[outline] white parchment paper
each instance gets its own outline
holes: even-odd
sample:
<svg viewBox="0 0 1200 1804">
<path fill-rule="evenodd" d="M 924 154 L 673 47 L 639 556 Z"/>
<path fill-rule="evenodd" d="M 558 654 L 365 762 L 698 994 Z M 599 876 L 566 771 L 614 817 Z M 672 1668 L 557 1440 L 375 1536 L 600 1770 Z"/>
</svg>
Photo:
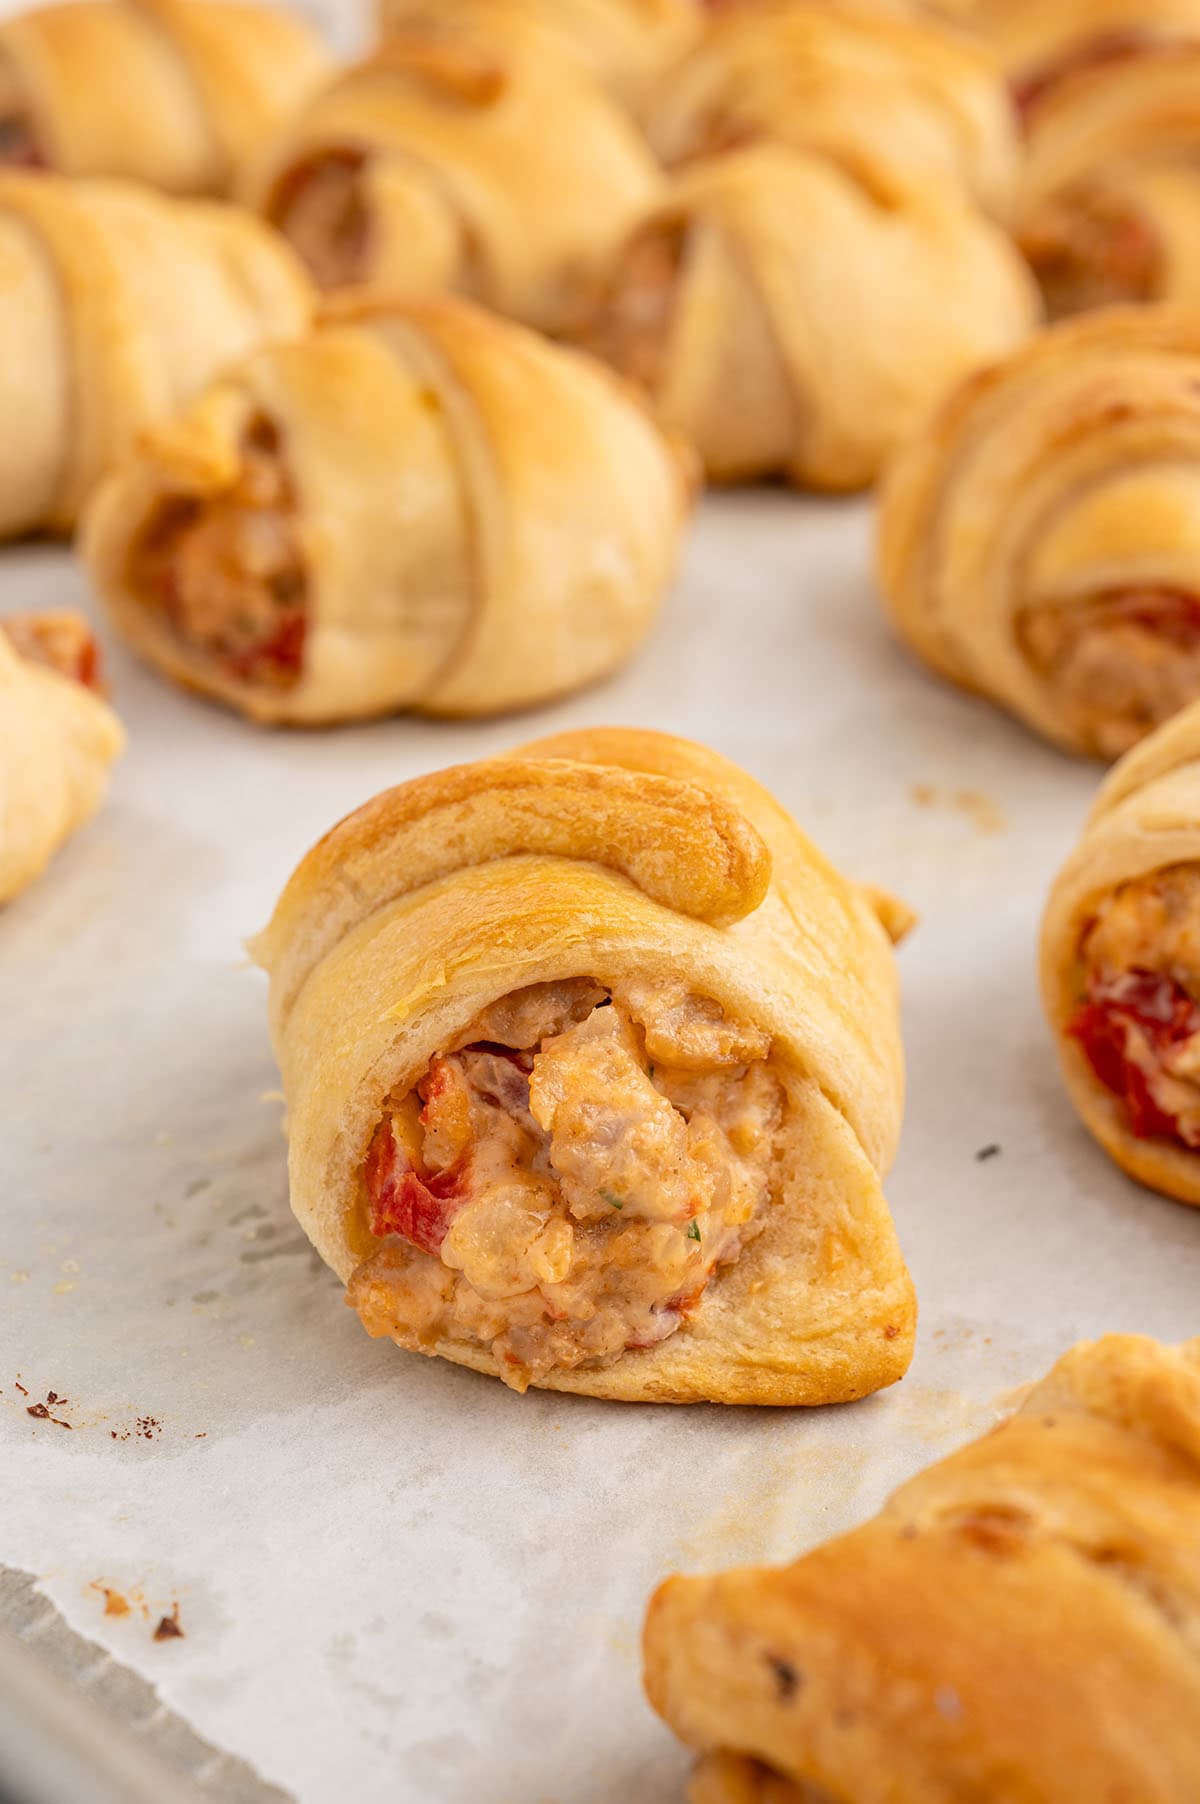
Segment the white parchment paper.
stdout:
<svg viewBox="0 0 1200 1804">
<path fill-rule="evenodd" d="M 866 510 L 765 493 L 704 503 L 678 587 L 644 656 L 616 682 L 535 717 L 465 729 L 400 721 L 326 735 L 268 735 L 167 687 L 110 645 L 110 672 L 132 742 L 106 810 L 35 889 L 0 916 L 0 1560 L 37 1572 L 69 1622 L 147 1676 L 198 1731 L 312 1804 L 597 1804 L 677 1800 L 686 1762 L 640 1698 L 637 1638 L 646 1595 L 666 1571 L 785 1556 L 869 1513 L 898 1480 L 980 1428 L 1075 1338 L 1119 1327 L 1179 1338 L 1197 1331 L 1200 1215 L 1140 1191 L 1115 1172 L 1078 1127 L 1062 1092 L 1034 990 L 1035 927 L 1049 877 L 1073 841 L 1099 772 L 1046 749 L 996 713 L 939 685 L 892 642 L 871 594 Z M 923 1306 L 918 1360 L 904 1384 L 863 1406 L 814 1414 L 631 1407 L 504 1391 L 498 1383 L 368 1341 L 290 1218 L 262 979 L 240 955 L 299 855 L 337 816 L 387 784 L 563 726 L 604 721 L 650 724 L 710 741 L 767 782 L 839 863 L 908 897 L 922 924 L 902 953 L 911 1105 L 890 1195 Z M 0 606 L 79 604 L 85 585 L 65 552 L 7 551 L 0 562 Z M 155 1643 L 151 1629 L 177 1603 L 183 1637 Z M 63 1426 L 26 1413 L 52 1389 Z M 133 1602 L 128 1616 L 105 1615 L 104 1586 Z"/>
</svg>

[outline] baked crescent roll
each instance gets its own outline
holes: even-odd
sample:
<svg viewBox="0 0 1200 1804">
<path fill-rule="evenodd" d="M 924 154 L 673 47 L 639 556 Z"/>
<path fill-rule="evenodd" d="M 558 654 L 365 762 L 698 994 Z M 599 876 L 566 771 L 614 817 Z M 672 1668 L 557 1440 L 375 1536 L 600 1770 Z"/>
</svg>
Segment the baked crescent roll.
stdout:
<svg viewBox="0 0 1200 1804">
<path fill-rule="evenodd" d="M 699 163 L 680 174 L 666 200 L 646 217 L 622 248 L 582 336 L 585 342 L 644 388 L 662 418 L 694 442 L 710 475 L 724 482 L 782 473 L 799 485 L 835 490 L 863 488 L 946 387 L 981 361 L 1006 351 L 1030 332 L 1039 318 L 1035 286 L 1008 239 L 948 185 L 932 183 L 897 196 L 863 184 L 824 158 L 765 144 Z"/>
<path fill-rule="evenodd" d="M 827 864 L 776 802 L 744 773 L 705 748 L 653 732 L 599 729 L 554 736 L 497 759 L 453 768 L 389 790 L 336 826 L 301 862 L 252 953 L 271 975 L 271 1022 L 288 1104 L 292 1208 L 371 1334 L 527 1386 L 629 1400 L 816 1405 L 861 1396 L 901 1377 L 911 1357 L 916 1306 L 880 1185 L 899 1131 L 903 1083 L 893 955 L 872 901 Z"/>
<path fill-rule="evenodd" d="M 644 1634 L 645 1683 L 652 1706 L 701 1758 L 690 1796 L 695 1804 L 963 1804 L 1185 1803 L 1200 1795 L 1200 1670 L 1190 1635 L 1200 1607 L 1200 1341 L 1172 1350 L 1147 1337 L 1111 1335 L 1068 1351 L 1009 1420 L 902 1486 L 874 1519 L 785 1566 L 667 1580 L 650 1603 Z"/>
<path fill-rule="evenodd" d="M 659 171 L 630 118 L 583 71 L 523 44 L 485 46 L 468 32 L 446 29 L 390 39 L 377 54 L 333 84 L 248 165 L 239 192 L 287 237 L 324 289 L 369 288 L 389 296 L 423 294 L 452 288 L 541 330 L 556 331 L 573 318 L 581 290 L 660 187 Z"/>
<path fill-rule="evenodd" d="M 1052 314 L 1063 314 L 1102 304 L 1164 298 L 1193 303 L 1200 298 L 1200 180 L 1196 172 L 1200 141 L 1200 7 L 1193 4 L 1194 22 L 1190 39 L 1149 24 L 1125 32 L 1084 39 L 1032 74 L 1020 88 L 1028 144 L 1015 217 L 1020 241 L 1043 286 Z"/>
<path fill-rule="evenodd" d="M 86 0 L 24 12 L 0 23 L 0 163 L 50 168 L 70 177 L 108 176 L 136 180 L 178 195 L 220 195 L 227 191 L 235 168 L 256 144 L 302 105 L 328 73 L 329 59 L 310 29 L 296 16 L 270 5 L 240 4 L 233 0 Z"/>
<path fill-rule="evenodd" d="M 123 748 L 124 736 L 116 716 L 99 694 L 99 659 L 94 640 L 81 616 L 65 613 L 0 615 L 0 903 L 6 903 L 41 873 L 59 847 L 96 812 L 105 789 L 109 768 Z"/>
<path fill-rule="evenodd" d="M 1045 1009 L 1055 1036 L 1070 1095 L 1084 1123 L 1117 1164 L 1139 1181 L 1182 1201 L 1200 1205 L 1200 804 L 1200 703 L 1182 711 L 1118 763 L 1103 787 L 1079 842 L 1052 887 L 1041 937 L 1041 976 Z"/>
<path fill-rule="evenodd" d="M 690 500 L 690 462 L 603 366 L 455 299 L 381 307 L 347 306 L 304 343 L 266 348 L 230 371 L 172 423 L 148 434 L 100 490 L 84 534 L 84 559 L 120 630 L 144 657 L 171 676 L 266 723 L 332 723 L 409 709 L 437 715 L 487 714 L 546 701 L 607 675 L 630 655 L 649 629 L 674 568 Z"/>
<path fill-rule="evenodd" d="M 663 161 L 671 165 L 759 140 L 778 142 L 822 156 L 875 187 L 885 180 L 905 188 L 940 180 L 965 188 L 991 211 L 1006 211 L 1016 179 L 1018 156 L 1016 120 L 1002 79 L 983 50 L 932 19 L 902 16 L 868 0 L 762 0 L 720 11 L 659 85 L 646 113 L 649 139 Z"/>
<path fill-rule="evenodd" d="M 0 402 L 12 426 L 0 447 L 0 538 L 41 530 L 69 531 L 93 485 L 144 425 L 171 412 L 228 362 L 266 339 L 299 335 L 311 317 L 311 286 L 289 251 L 251 215 L 218 204 L 172 201 L 128 184 L 80 183 L 12 171 L 0 173 Z"/>
<path fill-rule="evenodd" d="M 381 0 L 380 15 L 385 32 L 408 31 L 464 24 L 486 44 L 508 45 L 518 40 L 563 56 L 583 67 L 623 101 L 637 106 L 652 89 L 652 84 L 695 34 L 702 16 L 702 0 Z"/>
<path fill-rule="evenodd" d="M 1139 308 L 1103 312 L 1060 323 L 997 366 L 966 381 L 897 458 L 884 491 L 879 534 L 879 580 L 898 631 L 937 672 L 992 699 L 1067 750 L 1112 759 L 1200 694 L 1200 316 L 1182 310 Z"/>
</svg>

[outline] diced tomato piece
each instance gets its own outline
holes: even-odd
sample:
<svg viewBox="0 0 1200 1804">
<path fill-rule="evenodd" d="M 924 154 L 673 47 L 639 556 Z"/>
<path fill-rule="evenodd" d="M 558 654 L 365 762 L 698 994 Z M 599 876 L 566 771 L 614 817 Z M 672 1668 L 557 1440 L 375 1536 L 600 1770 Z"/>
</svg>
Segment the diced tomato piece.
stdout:
<svg viewBox="0 0 1200 1804">
<path fill-rule="evenodd" d="M 422 1251 L 438 1255 L 454 1216 L 467 1200 L 468 1174 L 463 1164 L 423 1178 L 401 1159 L 389 1118 L 384 1118 L 375 1131 L 363 1167 L 363 1178 L 369 1201 L 369 1225 L 371 1233 L 381 1238 L 396 1234 Z"/>
<path fill-rule="evenodd" d="M 226 658 L 226 664 L 231 674 L 243 680 L 251 680 L 268 672 L 293 676 L 302 667 L 307 631 L 307 616 L 301 609 L 285 614 L 272 637 Z"/>
<path fill-rule="evenodd" d="M 1079 1042 L 1099 1082 L 1126 1104 L 1131 1131 L 1139 1138 L 1169 1138 L 1182 1141 L 1177 1120 L 1157 1105 L 1146 1074 L 1129 1055 L 1130 1031 L 1139 1029 L 1159 1057 L 1170 1047 L 1200 1031 L 1200 1008 L 1183 988 L 1166 975 L 1133 970 L 1096 987 L 1079 1008 L 1066 1031 Z"/>
</svg>

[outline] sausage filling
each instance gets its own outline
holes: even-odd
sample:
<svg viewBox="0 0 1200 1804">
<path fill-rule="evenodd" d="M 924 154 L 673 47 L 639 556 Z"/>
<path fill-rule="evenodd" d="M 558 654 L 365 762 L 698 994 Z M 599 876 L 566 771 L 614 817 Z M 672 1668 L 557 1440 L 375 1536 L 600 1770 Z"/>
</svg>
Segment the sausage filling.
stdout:
<svg viewBox="0 0 1200 1804">
<path fill-rule="evenodd" d="M 671 335 L 688 245 L 688 228 L 684 222 L 657 223 L 636 234 L 627 246 L 614 277 L 603 298 L 588 347 L 652 395 L 658 390 L 665 376 Z"/>
<path fill-rule="evenodd" d="M 247 682 L 281 688 L 293 687 L 301 675 L 307 627 L 306 577 L 297 528 L 295 491 L 282 456 L 278 433 L 271 422 L 259 416 L 243 435 L 240 472 L 233 486 L 206 499 L 173 497 L 162 502 L 132 551 L 129 578 L 132 591 L 160 608 L 182 644 L 216 662 L 228 675 Z"/>
<path fill-rule="evenodd" d="M 370 211 L 362 180 L 367 154 L 350 148 L 325 150 L 293 166 L 278 185 L 270 207 L 271 220 L 288 239 L 320 288 L 329 289 L 365 282 L 370 272 Z"/>
<path fill-rule="evenodd" d="M 1021 234 L 1021 248 L 1040 285 L 1052 319 L 1107 305 L 1151 301 L 1162 293 L 1165 276 L 1165 255 L 1162 239 L 1154 223 L 1133 201 L 1119 195 L 1085 191 L 1044 207 Z"/>
<path fill-rule="evenodd" d="M 99 648 L 86 621 L 78 614 L 68 611 L 51 611 L 38 614 L 11 614 L 0 619 L 0 627 L 21 657 L 52 669 L 98 693 L 103 689 Z"/>
<path fill-rule="evenodd" d="M 629 1348 L 649 1348 L 673 1334 L 697 1308 L 714 1271 L 733 1262 L 762 1226 L 773 1183 L 784 1096 L 764 1033 L 730 1023 L 717 1006 L 678 987 L 631 983 L 607 991 L 584 979 L 520 989 L 483 1012 L 455 1047 L 434 1058 L 415 1090 L 388 1103 L 366 1151 L 360 1173 L 363 1218 L 380 1245 L 353 1273 L 347 1296 L 369 1330 L 431 1351 L 448 1338 L 492 1352 L 507 1383 L 519 1390 L 554 1370 L 607 1363 Z"/>
<path fill-rule="evenodd" d="M 1027 658 L 1053 693 L 1065 722 L 1095 754 L 1115 759 L 1200 694 L 1200 597 L 1182 591 L 1149 589 L 1111 592 L 1060 607 L 1042 606 L 1029 609 L 1017 621 L 1018 640 Z"/>
<path fill-rule="evenodd" d="M 1067 1031 L 1080 1043 L 1099 1082 L 1122 1101 L 1130 1131 L 1139 1138 L 1162 1138 L 1200 1149 L 1200 866 L 1173 866 L 1119 887 L 1106 900 L 1085 933 L 1081 950 L 1086 973 L 1084 993 Z"/>
</svg>

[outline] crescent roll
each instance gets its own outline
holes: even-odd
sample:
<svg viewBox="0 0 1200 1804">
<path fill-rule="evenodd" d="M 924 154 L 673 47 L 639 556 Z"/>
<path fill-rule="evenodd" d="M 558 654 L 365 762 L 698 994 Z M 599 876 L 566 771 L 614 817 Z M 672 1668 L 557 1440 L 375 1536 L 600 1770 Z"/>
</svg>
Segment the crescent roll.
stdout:
<svg viewBox="0 0 1200 1804">
<path fill-rule="evenodd" d="M 484 45 L 469 33 L 447 29 L 390 39 L 373 57 L 337 81 L 249 163 L 240 194 L 290 241 L 323 289 L 368 288 L 394 298 L 453 289 L 544 331 L 557 331 L 573 318 L 582 290 L 659 187 L 660 173 L 636 128 L 614 100 L 581 70 L 527 46 Z"/>
<path fill-rule="evenodd" d="M 0 404 L 12 426 L 0 445 L 0 539 L 41 530 L 68 532 L 98 479 L 145 425 L 171 412 L 228 362 L 266 339 L 300 335 L 311 317 L 311 286 L 289 251 L 254 217 L 218 204 L 172 201 L 135 186 L 108 182 L 80 183 L 12 171 L 0 174 Z"/>
<path fill-rule="evenodd" d="M 1140 1336 L 1111 1335 L 1072 1348 L 1002 1425 L 911 1479 L 865 1525 L 804 1555 L 792 1565 L 667 1580 L 650 1603 L 644 1634 L 645 1684 L 651 1704 L 700 1759 L 689 1796 L 694 1804 L 1034 1804 L 1185 1804 L 1200 1795 L 1200 1671 L 1191 1630 L 1200 1612 L 1200 1341 L 1172 1349 Z"/>
<path fill-rule="evenodd" d="M 527 1386 L 619 1399 L 800 1405 L 856 1398 L 900 1378 L 911 1359 L 915 1302 L 880 1185 L 900 1128 L 902 1077 L 894 959 L 873 903 L 829 866 L 767 792 L 714 752 L 668 736 L 623 728 L 557 735 L 503 757 L 440 772 L 387 791 L 340 823 L 301 862 L 252 953 L 271 975 L 270 1014 L 289 1110 L 291 1206 L 371 1334 Z"/>
<path fill-rule="evenodd" d="M 945 181 L 966 190 L 991 211 L 1004 212 L 1010 203 L 1017 173 L 1019 144 L 1016 120 L 1002 79 L 983 50 L 932 19 L 901 16 L 867 0 L 763 0 L 719 11 L 659 85 L 645 115 L 651 144 L 669 166 L 762 139 L 823 156 L 873 186 L 885 179 L 905 189 Z"/>
<path fill-rule="evenodd" d="M 967 380 L 897 458 L 884 490 L 879 533 L 879 568 L 883 594 L 898 630 L 936 672 L 987 696 L 1067 750 L 1112 759 L 1200 694 L 1200 316 L 1181 310 L 1138 308 L 1089 314 L 1057 325 L 995 367 Z"/>
<path fill-rule="evenodd" d="M 232 369 L 173 422 L 147 435 L 96 497 L 84 537 L 84 560 L 119 629 L 142 656 L 177 680 L 269 723 L 321 725 L 409 709 L 437 715 L 479 715 L 541 703 L 605 676 L 628 657 L 648 631 L 674 569 L 691 496 L 688 460 L 601 365 L 456 300 L 446 298 L 383 309 L 345 307 L 325 329 L 298 345 L 269 347 Z"/>
<path fill-rule="evenodd" d="M 693 37 L 703 15 L 702 0 L 381 0 L 380 17 L 385 32 L 437 29 L 445 25 L 464 24 L 486 44 L 526 42 L 577 63 L 627 104 L 641 103 L 665 68 Z"/>
<path fill-rule="evenodd" d="M 1034 71 L 1020 87 L 1027 149 L 1017 204 L 1016 230 L 1055 316 L 1105 304 L 1165 299 L 1194 304 L 1200 300 L 1200 61 L 1200 8 L 1196 5 L 1190 38 L 1151 23 L 1073 43 L 1059 58 Z"/>
<path fill-rule="evenodd" d="M 826 159 L 763 143 L 702 162 L 681 173 L 665 201 L 647 216 L 622 248 L 583 333 L 584 341 L 645 389 L 661 418 L 694 442 L 711 477 L 729 482 L 782 473 L 799 485 L 832 490 L 860 489 L 874 480 L 886 455 L 909 435 L 941 391 L 979 362 L 1008 350 L 1031 331 L 1039 318 L 1035 286 L 1009 240 L 950 187 L 934 183 L 897 197 L 864 184 Z"/>
<path fill-rule="evenodd" d="M 1200 702 L 1183 710 L 1117 764 L 1099 794 L 1079 842 L 1052 887 L 1041 935 L 1041 975 L 1044 1003 L 1073 1103 L 1089 1130 L 1121 1168 L 1141 1182 L 1184 1202 L 1200 1204 L 1200 782 L 1200 708 Z"/>
<path fill-rule="evenodd" d="M 256 144 L 303 104 L 328 73 L 329 59 L 311 30 L 295 15 L 271 5 L 241 4 L 234 0 L 86 0 L 23 12 L 0 23 L 0 163 L 48 168 L 70 177 L 108 176 L 134 180 L 180 195 L 220 195 L 227 192 L 235 169 Z"/>
<path fill-rule="evenodd" d="M 8 902 L 40 874 L 60 846 L 94 814 L 103 796 L 109 769 L 123 748 L 124 736 L 116 716 L 98 693 L 99 663 L 95 642 L 81 616 L 65 613 L 0 616 L 0 904 Z"/>
</svg>

